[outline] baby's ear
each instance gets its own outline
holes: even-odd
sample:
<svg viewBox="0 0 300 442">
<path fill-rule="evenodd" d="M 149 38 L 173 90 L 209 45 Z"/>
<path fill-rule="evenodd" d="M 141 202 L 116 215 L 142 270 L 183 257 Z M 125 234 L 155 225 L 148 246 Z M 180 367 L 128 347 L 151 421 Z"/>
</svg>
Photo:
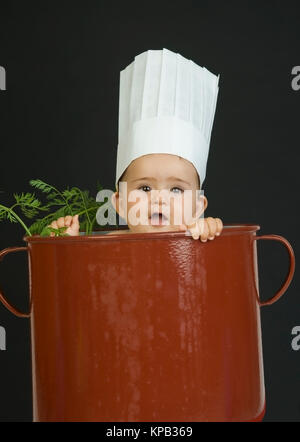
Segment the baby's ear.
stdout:
<svg viewBox="0 0 300 442">
<path fill-rule="evenodd" d="M 116 192 L 112 194 L 111 197 L 111 203 L 116 211 L 117 211 L 118 203 L 118 192 Z"/>
<path fill-rule="evenodd" d="M 203 214 L 206 209 L 208 205 L 208 201 L 206 197 L 203 195 L 199 193 L 199 194 L 196 201 L 196 218 L 198 218 Z"/>
</svg>

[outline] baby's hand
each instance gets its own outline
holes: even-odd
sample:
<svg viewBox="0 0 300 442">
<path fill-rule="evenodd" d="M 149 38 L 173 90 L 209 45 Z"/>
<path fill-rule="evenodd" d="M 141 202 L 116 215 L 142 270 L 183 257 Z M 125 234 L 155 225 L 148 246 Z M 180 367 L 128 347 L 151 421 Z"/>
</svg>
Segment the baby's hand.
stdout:
<svg viewBox="0 0 300 442">
<path fill-rule="evenodd" d="M 182 225 L 180 229 L 182 230 L 186 230 L 188 229 L 194 240 L 200 238 L 202 242 L 206 242 L 207 239 L 212 240 L 217 236 L 221 234 L 223 228 L 223 224 L 220 218 L 215 218 L 210 217 L 206 218 L 199 218 L 194 224 L 188 225 Z"/>
<path fill-rule="evenodd" d="M 61 217 L 51 223 L 48 227 L 52 227 L 56 229 L 67 226 L 68 227 L 64 232 L 71 236 L 75 236 L 79 235 L 80 224 L 78 219 L 79 215 L 78 214 L 74 216 L 69 216 Z M 50 236 L 54 236 L 55 234 L 56 233 L 52 232 L 51 231 Z"/>
</svg>

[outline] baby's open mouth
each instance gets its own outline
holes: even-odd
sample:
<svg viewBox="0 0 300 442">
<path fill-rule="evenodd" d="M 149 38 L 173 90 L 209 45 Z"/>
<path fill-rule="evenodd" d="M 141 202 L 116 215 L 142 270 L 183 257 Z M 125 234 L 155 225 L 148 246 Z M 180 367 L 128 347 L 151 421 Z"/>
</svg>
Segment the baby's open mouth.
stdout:
<svg viewBox="0 0 300 442">
<path fill-rule="evenodd" d="M 157 212 L 153 214 L 149 218 L 152 226 L 153 225 L 167 225 L 166 221 L 168 221 L 168 219 L 164 214 Z"/>
</svg>

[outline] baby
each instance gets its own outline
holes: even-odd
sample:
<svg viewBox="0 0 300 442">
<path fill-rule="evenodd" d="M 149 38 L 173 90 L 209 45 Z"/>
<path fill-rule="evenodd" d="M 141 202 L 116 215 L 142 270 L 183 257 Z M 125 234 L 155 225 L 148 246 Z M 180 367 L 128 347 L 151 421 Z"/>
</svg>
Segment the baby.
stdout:
<svg viewBox="0 0 300 442">
<path fill-rule="evenodd" d="M 123 230 L 115 230 L 106 234 L 147 233 L 161 231 L 189 231 L 193 239 L 199 239 L 203 242 L 213 239 L 221 234 L 223 228 L 223 224 L 220 218 L 199 218 L 207 207 L 208 203 L 207 199 L 204 195 L 200 195 L 200 182 L 198 173 L 192 163 L 183 158 L 176 155 L 164 154 L 148 154 L 140 157 L 130 163 L 118 182 L 118 189 L 112 196 L 111 201 L 117 213 L 127 221 L 129 229 Z M 130 210 L 136 202 L 140 192 L 146 193 L 148 198 L 148 208 L 147 219 L 141 219 L 137 225 L 133 225 L 127 215 Z M 61 217 L 51 223 L 51 227 L 55 228 L 67 226 L 66 233 L 72 236 L 79 235 L 80 225 L 78 215 Z M 193 218 L 191 222 L 184 220 L 183 224 L 176 224 L 176 206 L 174 200 L 182 195 L 182 205 L 191 204 Z M 124 196 L 119 193 L 119 182 L 126 182 L 127 188 L 126 205 Z M 173 198 L 159 198 L 156 191 L 164 190 Z M 183 192 L 191 189 L 191 199 L 187 201 L 187 197 Z M 135 192 L 133 202 L 128 199 L 131 192 Z M 182 213 L 184 215 L 184 208 L 182 207 Z M 154 215 L 159 213 L 162 215 Z"/>
<path fill-rule="evenodd" d="M 129 229 L 112 231 L 107 234 L 148 233 L 162 231 L 186 231 L 195 239 L 199 239 L 203 242 L 213 239 L 221 233 L 223 225 L 219 218 L 201 218 L 208 204 L 206 197 L 199 192 L 205 179 L 206 165 L 218 91 L 218 77 L 210 72 L 178 54 L 163 48 L 163 50 L 148 50 L 136 56 L 134 61 L 120 72 L 119 116 L 119 136 L 116 178 L 116 192 L 112 195 L 111 202 L 118 214 L 126 220 Z M 65 232 L 70 235 L 79 235 L 79 224 L 78 215 L 62 217 L 50 224 L 52 228 L 67 227 Z M 138 207 L 135 219 L 130 215 L 136 210 L 135 203 Z"/>
</svg>

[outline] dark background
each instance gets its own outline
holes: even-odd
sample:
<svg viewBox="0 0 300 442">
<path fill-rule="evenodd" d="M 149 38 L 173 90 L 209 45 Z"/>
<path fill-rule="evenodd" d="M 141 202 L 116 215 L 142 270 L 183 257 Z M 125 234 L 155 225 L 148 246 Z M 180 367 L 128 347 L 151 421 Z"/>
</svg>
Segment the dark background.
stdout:
<svg viewBox="0 0 300 442">
<path fill-rule="evenodd" d="M 204 191 L 209 203 L 205 216 L 220 217 L 224 223 L 257 223 L 261 228 L 258 234 L 279 234 L 291 241 L 297 259 L 299 244 L 298 230 L 299 220 L 299 126 L 300 92 L 292 89 L 292 67 L 300 65 L 299 3 L 288 1 L 245 2 L 241 1 L 197 1 L 144 2 L 115 2 L 110 5 L 105 1 L 67 2 L 0 2 L 0 65 L 6 69 L 6 91 L 0 91 L 0 191 L 0 203 L 12 204 L 12 192 L 33 191 L 28 180 L 39 178 L 60 188 L 74 185 L 96 194 L 97 179 L 104 188 L 114 189 L 118 133 L 119 73 L 139 54 L 150 49 L 169 49 L 220 75 L 220 88 L 208 162 Z M 300 421 L 300 351 L 291 350 L 292 328 L 300 325 L 299 304 L 299 274 L 296 269 L 295 276 L 286 294 L 276 304 L 261 308 L 266 395 L 267 406 L 264 421 Z M 0 378 L 1 382 L 0 421 L 30 421 L 32 417 L 30 330 L 30 320 L 15 317 L 0 304 L 0 325 L 6 328 L 7 351 L 0 351 Z M 261 298 L 268 299 L 279 289 L 288 269 L 288 256 L 282 245 L 271 240 L 257 243 Z M 26 254 L 19 253 L 6 257 L 0 266 L 0 285 L 8 299 L 21 310 L 28 309 L 28 266 Z M 26 245 L 23 239 L 24 232 L 20 225 L 0 222 L 0 248 Z"/>
</svg>

